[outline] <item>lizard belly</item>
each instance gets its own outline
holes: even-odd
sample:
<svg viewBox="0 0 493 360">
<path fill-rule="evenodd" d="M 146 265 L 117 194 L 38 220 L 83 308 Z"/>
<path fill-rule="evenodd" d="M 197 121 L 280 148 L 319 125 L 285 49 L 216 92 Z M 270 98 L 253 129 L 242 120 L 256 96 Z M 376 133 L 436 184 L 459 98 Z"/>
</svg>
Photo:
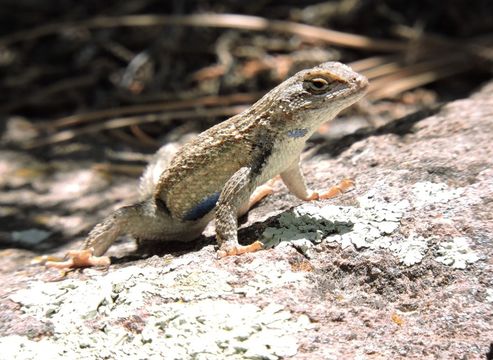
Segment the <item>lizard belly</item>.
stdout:
<svg viewBox="0 0 493 360">
<path fill-rule="evenodd" d="M 299 157 L 305 145 L 306 139 L 291 139 L 283 140 L 275 144 L 274 144 L 272 153 L 265 161 L 265 163 L 260 172 L 257 178 L 256 185 L 257 186 L 262 184 L 274 177 L 278 175 L 289 167 L 295 162 L 299 161 Z"/>
</svg>

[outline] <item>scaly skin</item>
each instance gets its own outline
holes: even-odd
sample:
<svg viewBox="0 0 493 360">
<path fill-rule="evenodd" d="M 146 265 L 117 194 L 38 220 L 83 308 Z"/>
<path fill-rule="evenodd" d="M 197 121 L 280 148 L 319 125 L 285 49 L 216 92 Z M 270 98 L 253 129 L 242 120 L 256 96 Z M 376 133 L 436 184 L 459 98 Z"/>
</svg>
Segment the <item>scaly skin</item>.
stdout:
<svg viewBox="0 0 493 360">
<path fill-rule="evenodd" d="M 92 229 L 80 252 L 72 251 L 67 267 L 98 265 L 105 262 L 100 258 L 120 234 L 129 233 L 139 240 L 168 241 L 172 240 L 189 241 L 198 237 L 215 214 L 217 240 L 219 247 L 218 256 L 234 255 L 261 249 L 263 245 L 259 242 L 246 246 L 239 246 L 237 236 L 237 216 L 248 209 L 250 196 L 256 188 L 278 174 L 290 191 L 299 198 L 306 201 L 329 197 L 350 187 L 353 183 L 342 183 L 340 187 L 320 194 L 307 189 L 299 164 L 300 155 L 307 140 L 323 122 L 332 120 L 340 111 L 357 101 L 364 95 L 368 86 L 367 79 L 341 63 L 330 62 L 299 72 L 276 87 L 245 111 L 201 133 L 186 145 L 169 161 L 164 158 L 166 151 L 161 149 L 142 177 L 141 192 L 144 198 L 139 203 L 119 209 Z"/>
</svg>

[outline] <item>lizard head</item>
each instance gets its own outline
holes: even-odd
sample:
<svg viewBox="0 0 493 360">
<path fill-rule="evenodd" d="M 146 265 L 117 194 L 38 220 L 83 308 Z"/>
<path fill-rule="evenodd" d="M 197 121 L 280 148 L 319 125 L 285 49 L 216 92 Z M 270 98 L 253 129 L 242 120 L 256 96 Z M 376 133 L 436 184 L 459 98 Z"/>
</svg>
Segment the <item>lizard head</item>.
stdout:
<svg viewBox="0 0 493 360">
<path fill-rule="evenodd" d="M 297 122 L 309 122 L 316 126 L 336 116 L 340 111 L 354 103 L 364 96 L 368 88 L 368 80 L 362 75 L 354 71 L 348 66 L 338 62 L 327 62 L 310 69 L 302 70 L 272 90 L 271 102 L 280 111 L 280 115 L 286 119 L 292 119 Z"/>
<path fill-rule="evenodd" d="M 326 62 L 314 68 L 302 71 L 297 74 L 302 85 L 305 91 L 301 93 L 301 98 L 310 99 L 313 107 L 324 106 L 327 101 L 334 105 L 339 104 L 343 107 L 348 106 L 360 99 L 366 93 L 369 83 L 366 77 L 352 70 L 349 66 L 336 62 Z"/>
</svg>

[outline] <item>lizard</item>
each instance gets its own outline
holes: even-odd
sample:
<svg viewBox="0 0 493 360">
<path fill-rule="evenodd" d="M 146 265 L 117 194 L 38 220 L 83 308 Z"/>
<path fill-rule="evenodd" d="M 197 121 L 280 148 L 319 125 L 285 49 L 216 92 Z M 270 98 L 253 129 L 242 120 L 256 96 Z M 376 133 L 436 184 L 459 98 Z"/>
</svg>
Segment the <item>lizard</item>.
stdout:
<svg viewBox="0 0 493 360">
<path fill-rule="evenodd" d="M 265 182 L 279 175 L 290 192 L 300 199 L 309 201 L 328 198 L 353 186 L 349 180 L 324 192 L 311 191 L 307 186 L 300 165 L 300 156 L 307 140 L 320 125 L 335 118 L 338 113 L 363 97 L 369 85 L 368 79 L 340 62 L 327 62 L 298 72 L 274 88 L 246 110 L 202 132 L 181 148 L 170 161 L 165 160 L 166 146 L 158 151 L 154 161 L 149 164 L 141 179 L 141 202 L 118 209 L 93 228 L 80 249 L 71 251 L 67 254 L 68 260 L 61 262 L 48 262 L 46 266 L 62 268 L 109 265 L 109 258 L 103 255 L 111 245 L 120 235 L 129 234 L 138 240 L 175 241 L 191 241 L 199 236 L 211 220 L 215 217 L 216 241 L 219 246 L 218 257 L 257 251 L 264 247 L 260 240 L 246 246 L 238 243 L 238 217 L 248 211 L 250 207 L 273 191 Z"/>
</svg>

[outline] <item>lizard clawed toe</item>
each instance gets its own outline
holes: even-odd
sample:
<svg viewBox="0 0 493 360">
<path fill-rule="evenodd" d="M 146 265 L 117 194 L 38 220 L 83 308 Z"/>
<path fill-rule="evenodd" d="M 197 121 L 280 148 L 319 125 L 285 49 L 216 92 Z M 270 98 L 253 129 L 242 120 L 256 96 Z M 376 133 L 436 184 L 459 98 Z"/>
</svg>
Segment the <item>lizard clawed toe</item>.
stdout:
<svg viewBox="0 0 493 360">
<path fill-rule="evenodd" d="M 311 201 L 316 200 L 331 199 L 351 190 L 356 186 L 354 180 L 346 178 L 342 180 L 339 184 L 334 186 L 330 188 L 325 192 L 321 193 L 315 192 L 312 193 L 308 200 Z"/>
<path fill-rule="evenodd" d="M 260 250 L 264 248 L 264 247 L 263 243 L 259 241 L 255 241 L 254 243 L 247 245 L 236 245 L 222 248 L 217 252 L 217 256 L 218 258 L 222 258 L 227 256 L 231 256 L 238 255 L 250 252 L 255 252 Z"/>
<path fill-rule="evenodd" d="M 93 256 L 94 250 L 92 247 L 88 249 L 78 250 L 72 250 L 68 252 L 66 256 L 67 260 L 63 261 L 49 261 L 44 265 L 48 268 L 54 268 L 63 269 L 78 268 L 96 266 L 109 266 L 111 262 L 110 261 L 109 257 L 103 256 Z"/>
</svg>

